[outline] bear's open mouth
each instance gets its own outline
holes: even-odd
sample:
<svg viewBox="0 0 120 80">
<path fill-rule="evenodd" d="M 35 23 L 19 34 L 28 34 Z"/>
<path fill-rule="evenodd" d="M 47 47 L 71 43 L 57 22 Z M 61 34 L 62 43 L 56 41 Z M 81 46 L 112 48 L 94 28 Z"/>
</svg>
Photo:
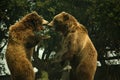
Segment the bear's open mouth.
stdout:
<svg viewBox="0 0 120 80">
<path fill-rule="evenodd" d="M 37 29 L 39 30 L 37 31 L 44 30 L 44 27 L 43 26 L 39 26 Z"/>
</svg>

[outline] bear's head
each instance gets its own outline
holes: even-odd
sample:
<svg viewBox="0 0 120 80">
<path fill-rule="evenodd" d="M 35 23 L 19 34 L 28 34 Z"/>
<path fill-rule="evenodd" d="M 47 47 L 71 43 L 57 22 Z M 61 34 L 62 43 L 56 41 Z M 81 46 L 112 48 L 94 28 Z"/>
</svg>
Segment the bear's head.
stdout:
<svg viewBox="0 0 120 80">
<path fill-rule="evenodd" d="M 62 32 L 64 34 L 70 30 L 72 28 L 73 24 L 76 25 L 78 24 L 76 23 L 77 21 L 73 16 L 68 13 L 64 12 L 60 12 L 62 13 L 57 14 L 53 19 L 48 25 L 50 26 L 54 26 L 56 31 Z"/>
<path fill-rule="evenodd" d="M 24 17 L 23 18 L 21 21 L 22 21 L 22 22 L 25 26 L 33 29 L 33 31 L 37 31 L 43 29 L 43 25 L 48 23 L 48 21 L 47 21 L 42 17 L 37 14 L 38 13 L 34 11 L 34 12 L 28 14 Z"/>
<path fill-rule="evenodd" d="M 47 21 L 43 18 L 36 13 L 38 12 L 32 12 L 26 15 L 21 19 L 13 25 L 10 26 L 9 31 L 9 38 L 11 38 L 11 40 L 21 43 L 25 43 L 29 40 L 34 39 L 30 37 L 32 37 L 36 38 L 37 36 L 39 38 L 40 36 L 40 39 L 47 39 L 47 37 L 40 32 L 44 31 L 42 30 L 44 25 L 42 24 L 46 24 L 49 22 Z"/>
</svg>

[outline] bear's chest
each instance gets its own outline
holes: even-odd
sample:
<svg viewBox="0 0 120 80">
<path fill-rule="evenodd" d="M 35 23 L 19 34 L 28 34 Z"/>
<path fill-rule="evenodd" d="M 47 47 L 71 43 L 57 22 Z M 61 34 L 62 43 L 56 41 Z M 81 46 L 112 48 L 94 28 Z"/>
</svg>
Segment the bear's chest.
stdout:
<svg viewBox="0 0 120 80">
<path fill-rule="evenodd" d="M 66 51 L 68 50 L 69 45 L 68 44 L 68 40 L 65 38 L 64 37 L 61 43 L 61 47 L 62 45 L 61 50 L 65 52 Z"/>
</svg>

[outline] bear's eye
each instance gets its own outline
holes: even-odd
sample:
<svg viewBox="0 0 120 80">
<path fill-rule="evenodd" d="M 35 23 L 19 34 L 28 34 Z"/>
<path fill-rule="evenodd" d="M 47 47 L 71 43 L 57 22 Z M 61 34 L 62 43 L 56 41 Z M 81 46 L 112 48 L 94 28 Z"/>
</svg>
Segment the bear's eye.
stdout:
<svg viewBox="0 0 120 80">
<path fill-rule="evenodd" d="M 54 21 L 56 24 L 58 22 L 55 18 Z"/>
<path fill-rule="evenodd" d="M 55 18 L 54 23 L 57 24 L 61 24 L 63 22 L 59 20 L 57 20 Z"/>
<path fill-rule="evenodd" d="M 37 23 L 37 24 L 41 25 L 42 24 L 42 20 L 40 19 L 36 21 Z"/>
</svg>

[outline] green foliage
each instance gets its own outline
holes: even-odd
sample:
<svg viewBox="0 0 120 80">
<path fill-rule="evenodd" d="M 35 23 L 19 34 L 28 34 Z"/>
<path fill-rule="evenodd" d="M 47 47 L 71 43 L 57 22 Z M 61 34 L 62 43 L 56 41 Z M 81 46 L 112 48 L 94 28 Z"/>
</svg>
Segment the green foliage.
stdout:
<svg viewBox="0 0 120 80">
<path fill-rule="evenodd" d="M 21 0 L 23 1 L 19 0 L 3 0 L 5 1 L 0 1 L 0 5 L 1 9 L 0 7 L 0 13 L 1 17 L 0 17 L 2 21 L 4 21 L 7 25 L 8 27 L 12 24 L 16 22 L 16 20 L 18 20 L 21 16 L 25 15 L 25 13 L 29 12 L 30 8 L 29 10 L 29 4 L 30 6 L 29 2 L 26 1 L 28 0 Z"/>
<path fill-rule="evenodd" d="M 96 41 L 100 42 L 101 40 L 101 44 L 98 44 L 97 47 L 102 49 L 103 50 L 105 50 L 106 52 L 106 47 L 109 47 L 111 51 L 112 50 L 119 50 L 119 48 L 120 44 L 119 46 L 120 41 L 119 43 L 120 35 L 119 37 L 120 31 L 120 25 L 119 23 L 120 19 L 119 21 L 120 13 L 119 15 L 120 9 L 120 7 L 117 6 L 120 6 L 120 4 L 118 4 L 119 2 L 119 0 L 103 0 L 105 1 L 101 0 L 103 1 L 96 1 L 95 5 L 96 6 L 91 9 L 94 9 L 94 13 L 91 14 L 94 16 L 92 20 L 93 20 L 93 24 L 90 26 L 97 26 L 95 27 L 99 29 L 97 31 L 95 28 L 95 32 L 98 33 L 95 35 L 100 37 L 97 39 L 100 39 Z M 103 47 L 103 49 L 101 48 Z M 100 45 L 102 46 L 99 46 Z"/>
</svg>

